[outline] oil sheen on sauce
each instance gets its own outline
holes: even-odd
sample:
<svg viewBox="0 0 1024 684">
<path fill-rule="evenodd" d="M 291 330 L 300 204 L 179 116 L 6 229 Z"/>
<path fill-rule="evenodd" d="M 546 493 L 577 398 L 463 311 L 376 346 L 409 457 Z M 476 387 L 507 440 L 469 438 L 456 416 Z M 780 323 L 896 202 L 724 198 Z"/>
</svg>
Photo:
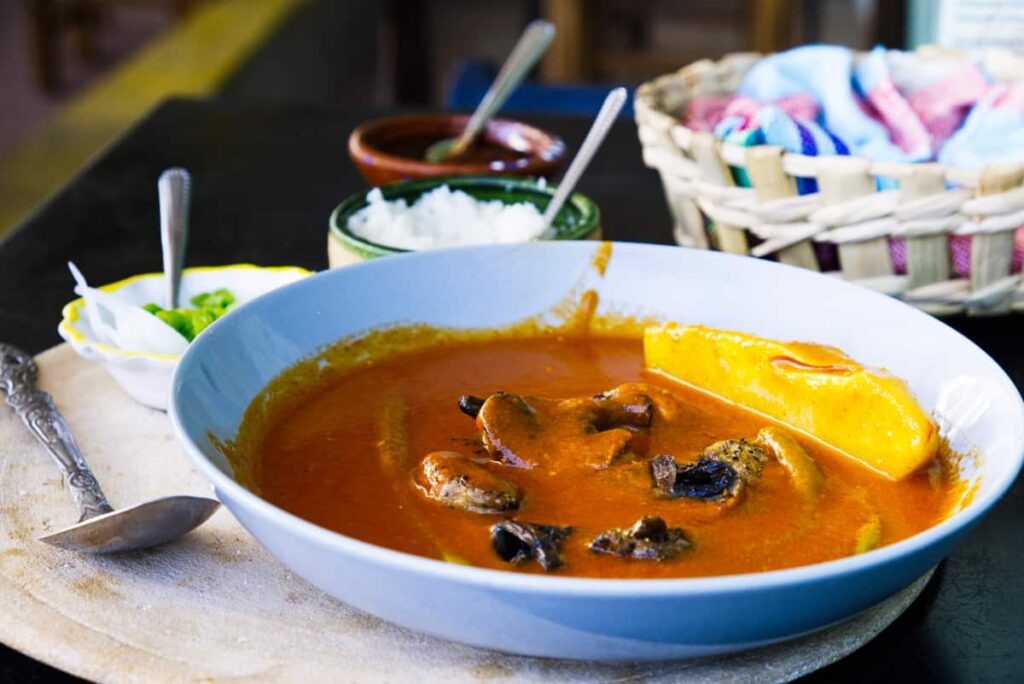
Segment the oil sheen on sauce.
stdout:
<svg viewBox="0 0 1024 684">
<path fill-rule="evenodd" d="M 278 385 L 294 397 L 248 419 L 239 438 L 251 453 L 246 466 L 253 487 L 267 500 L 301 517 L 354 538 L 413 554 L 494 569 L 542 572 L 534 562 L 511 567 L 492 550 L 489 528 L 503 517 L 455 510 L 423 497 L 411 475 L 425 454 L 443 450 L 471 454 L 480 438 L 475 422 L 457 410 L 460 394 L 484 396 L 499 390 L 556 398 L 593 394 L 626 382 L 642 381 L 671 391 L 684 407 L 676 421 L 659 425 L 658 453 L 670 453 L 680 462 L 694 461 L 703 447 L 722 438 L 753 438 L 768 419 L 644 370 L 641 341 L 634 337 L 594 336 L 520 332 L 482 338 L 436 335 L 429 347 L 377 355 L 370 344 L 359 351 L 361 362 L 344 372 L 312 382 L 309 376 Z M 564 566 L 556 575 L 637 578 L 710 576 L 769 570 L 808 564 L 852 555 L 860 529 L 874 521 L 880 522 L 881 545 L 913 535 L 945 518 L 962 492 L 952 455 L 943 452 L 930 469 L 894 483 L 808 437 L 796 436 L 825 475 L 821 495 L 813 503 L 798 495 L 780 464 L 769 458 L 762 475 L 735 506 L 653 496 L 648 461 L 642 458 L 557 479 L 540 469 L 518 469 L 494 463 L 487 466 L 527 493 L 515 519 L 575 528 L 563 547 Z M 645 515 L 657 515 L 686 532 L 695 548 L 668 561 L 622 559 L 590 552 L 588 541 L 608 528 L 626 528 Z"/>
</svg>

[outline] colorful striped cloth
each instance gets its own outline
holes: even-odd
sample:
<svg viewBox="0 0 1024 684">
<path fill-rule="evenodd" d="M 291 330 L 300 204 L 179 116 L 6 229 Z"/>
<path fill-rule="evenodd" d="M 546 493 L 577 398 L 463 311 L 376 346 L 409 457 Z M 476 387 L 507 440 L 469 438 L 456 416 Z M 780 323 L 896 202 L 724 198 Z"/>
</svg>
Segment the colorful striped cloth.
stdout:
<svg viewBox="0 0 1024 684">
<path fill-rule="evenodd" d="M 722 120 L 715 129 L 715 135 L 729 142 L 746 147 L 766 144 L 779 146 L 790 152 L 811 156 L 826 155 L 849 155 L 849 149 L 843 141 L 811 120 L 798 120 L 780 108 L 772 105 L 766 105 L 746 116 L 731 116 Z M 797 189 L 800 194 L 817 192 L 817 184 L 814 178 L 797 178 Z M 750 183 L 745 170 L 734 168 L 733 172 L 737 185 L 749 187 Z"/>
<path fill-rule="evenodd" d="M 877 47 L 855 65 L 853 84 L 862 97 L 867 115 L 882 123 L 888 131 L 890 140 L 906 155 L 906 161 L 920 161 L 934 159 L 944 144 L 961 125 L 971 108 L 990 89 L 988 80 L 974 63 L 958 57 L 937 57 L 925 60 L 910 54 Z"/>
<path fill-rule="evenodd" d="M 776 126 L 780 111 L 792 120 L 781 142 L 769 141 L 800 152 L 791 137 L 794 123 L 810 127 L 811 123 L 827 136 L 840 141 L 848 153 L 878 161 L 913 162 L 950 159 L 953 166 L 979 166 L 992 160 L 979 152 L 1010 141 L 1013 159 L 1024 158 L 1024 107 L 1016 85 L 992 85 L 975 62 L 954 56 L 925 58 L 877 47 L 859 60 L 847 47 L 814 45 L 801 47 L 766 57 L 751 67 L 733 96 L 697 96 L 689 103 L 684 122 L 695 130 L 715 131 L 723 139 L 737 130 L 748 130 L 762 108 L 774 110 L 770 116 Z M 833 145 L 818 146 L 816 154 L 829 154 Z M 802 153 L 816 153 L 806 146 Z"/>
<path fill-rule="evenodd" d="M 798 48 L 763 58 L 748 71 L 734 96 L 696 96 L 689 104 L 684 121 L 693 130 L 713 131 L 717 137 L 740 146 L 771 144 L 803 155 L 855 155 L 878 161 L 919 162 L 934 160 L 951 167 L 974 168 L 997 162 L 1024 163 L 1024 81 L 993 85 L 975 62 L 957 56 L 920 58 L 916 55 L 877 47 L 859 60 L 847 47 L 817 45 Z M 963 278 L 969 274 L 971 237 L 950 236 L 953 272 Z M 898 273 L 906 272 L 906 250 L 903 240 L 890 240 L 892 258 Z M 1024 256 L 1024 233 L 1018 231 L 1013 258 L 1013 271 L 1019 273 Z M 797 188 L 801 194 L 817 191 L 815 179 L 798 179 Z M 819 245 L 819 258 L 827 269 L 835 259 L 834 251 Z M 732 169 L 737 185 L 751 185 L 744 169 Z M 882 178 L 878 185 L 888 187 Z"/>
</svg>

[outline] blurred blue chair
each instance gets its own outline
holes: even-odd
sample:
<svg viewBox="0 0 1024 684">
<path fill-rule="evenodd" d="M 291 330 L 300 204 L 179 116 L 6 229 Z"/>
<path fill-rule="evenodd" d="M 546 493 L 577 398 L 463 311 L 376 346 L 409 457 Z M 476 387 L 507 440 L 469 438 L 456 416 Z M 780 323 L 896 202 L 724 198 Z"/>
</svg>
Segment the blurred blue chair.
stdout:
<svg viewBox="0 0 1024 684">
<path fill-rule="evenodd" d="M 518 111 L 595 116 L 599 110 L 606 95 L 616 85 L 575 85 L 553 84 L 543 85 L 526 81 L 519 86 L 503 107 L 503 111 Z M 467 61 L 460 66 L 457 78 L 447 92 L 445 102 L 446 108 L 471 111 L 475 109 L 496 76 L 496 71 L 491 65 L 481 61 Z M 620 118 L 633 119 L 632 95 L 634 88 L 629 86 L 630 96 L 620 114 Z"/>
</svg>

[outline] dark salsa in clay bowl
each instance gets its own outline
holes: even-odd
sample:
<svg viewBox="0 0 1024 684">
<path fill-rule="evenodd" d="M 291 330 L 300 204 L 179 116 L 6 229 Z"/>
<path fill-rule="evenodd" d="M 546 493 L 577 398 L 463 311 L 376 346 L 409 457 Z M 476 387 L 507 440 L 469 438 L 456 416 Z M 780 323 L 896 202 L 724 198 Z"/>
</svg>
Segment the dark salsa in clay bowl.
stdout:
<svg viewBox="0 0 1024 684">
<path fill-rule="evenodd" d="M 440 113 L 405 115 L 372 120 L 361 125 L 352 132 L 349 139 L 349 154 L 368 184 L 375 186 L 406 180 L 455 175 L 495 175 L 551 178 L 564 162 L 566 147 L 560 137 L 524 123 L 505 119 L 494 119 L 489 122 L 480 136 L 461 156 L 446 163 L 430 163 L 423 157 L 431 145 L 444 139 L 457 137 L 468 123 L 469 117 L 461 114 Z"/>
</svg>

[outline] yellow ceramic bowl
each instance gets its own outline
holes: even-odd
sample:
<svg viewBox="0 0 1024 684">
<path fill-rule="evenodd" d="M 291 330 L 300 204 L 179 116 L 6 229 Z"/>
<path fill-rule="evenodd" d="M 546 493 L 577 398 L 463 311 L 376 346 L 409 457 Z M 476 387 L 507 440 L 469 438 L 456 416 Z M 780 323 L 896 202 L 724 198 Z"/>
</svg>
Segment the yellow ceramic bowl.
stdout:
<svg viewBox="0 0 1024 684">
<path fill-rule="evenodd" d="M 79 298 L 65 305 L 58 333 L 83 358 L 99 361 L 129 395 L 143 405 L 160 410 L 166 410 L 171 377 L 180 357 L 176 355 L 158 354 L 137 350 L 123 350 L 99 341 L 90 327 L 83 298 Z M 197 294 L 223 288 L 229 289 L 236 297 L 237 306 L 269 291 L 307 276 L 311 273 L 299 267 L 265 267 L 243 264 L 218 267 L 202 267 L 185 269 L 181 280 L 181 299 L 184 303 Z M 96 289 L 115 294 L 123 301 L 141 306 L 151 302 L 162 303 L 164 296 L 164 281 L 161 272 L 134 276 Z"/>
</svg>

